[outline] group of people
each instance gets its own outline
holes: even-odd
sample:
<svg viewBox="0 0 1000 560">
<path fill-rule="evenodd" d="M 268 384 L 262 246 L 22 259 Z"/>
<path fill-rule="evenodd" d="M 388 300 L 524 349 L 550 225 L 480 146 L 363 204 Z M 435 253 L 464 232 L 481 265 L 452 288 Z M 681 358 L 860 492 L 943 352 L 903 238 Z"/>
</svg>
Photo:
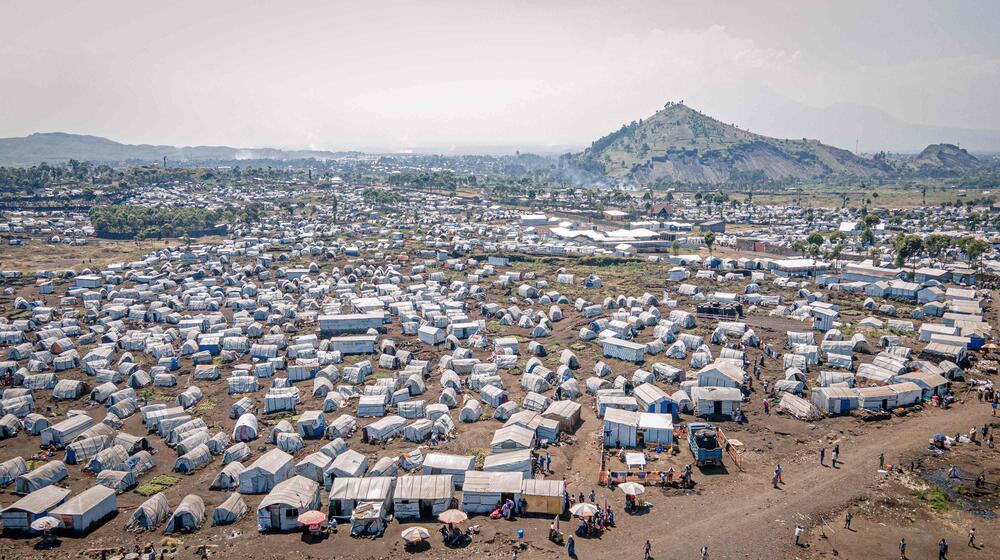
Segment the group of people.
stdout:
<svg viewBox="0 0 1000 560">
<path fill-rule="evenodd" d="M 459 528 L 457 524 L 442 524 L 439 530 L 442 536 L 442 542 L 447 546 L 455 546 L 462 543 L 466 539 L 471 537 L 473 529 L 471 528 L 464 532 Z"/>
<path fill-rule="evenodd" d="M 552 462 L 552 458 L 550 453 L 546 452 L 545 454 L 538 454 L 536 458 L 537 472 L 544 473 L 552 473 L 552 469 L 551 466 Z"/>
<path fill-rule="evenodd" d="M 526 500 L 522 497 L 521 497 L 516 504 L 513 499 L 508 498 L 507 500 L 498 503 L 490 515 L 490 519 L 497 519 L 502 518 L 510 521 L 514 521 L 514 515 L 516 514 L 520 515 L 526 510 L 527 504 Z"/>
<path fill-rule="evenodd" d="M 580 523 L 576 531 L 576 535 L 582 537 L 592 537 L 602 535 L 607 529 L 615 526 L 615 514 L 610 506 L 603 508 L 597 504 L 597 511 L 594 515 L 581 518 Z"/>
</svg>

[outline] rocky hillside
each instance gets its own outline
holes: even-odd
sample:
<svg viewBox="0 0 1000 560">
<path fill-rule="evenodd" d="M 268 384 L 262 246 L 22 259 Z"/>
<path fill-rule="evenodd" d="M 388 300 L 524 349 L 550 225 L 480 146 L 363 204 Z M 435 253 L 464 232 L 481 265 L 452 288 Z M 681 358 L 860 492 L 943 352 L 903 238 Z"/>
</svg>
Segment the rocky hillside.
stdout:
<svg viewBox="0 0 1000 560">
<path fill-rule="evenodd" d="M 784 140 L 759 135 L 719 121 L 679 103 L 669 103 L 650 118 L 631 123 L 596 141 L 583 152 L 569 157 L 569 162 L 581 168 L 613 178 L 630 178 L 643 182 L 661 180 L 686 183 L 720 183 L 732 180 L 752 180 L 807 179 L 839 174 L 866 177 L 886 174 L 890 170 L 883 163 L 860 157 L 848 151 L 823 144 L 814 140 Z"/>
<path fill-rule="evenodd" d="M 980 165 L 980 161 L 965 150 L 952 144 L 933 144 L 928 146 L 915 158 L 909 162 L 909 166 L 915 170 L 924 171 L 946 170 L 951 171 L 966 171 L 974 169 Z"/>
</svg>

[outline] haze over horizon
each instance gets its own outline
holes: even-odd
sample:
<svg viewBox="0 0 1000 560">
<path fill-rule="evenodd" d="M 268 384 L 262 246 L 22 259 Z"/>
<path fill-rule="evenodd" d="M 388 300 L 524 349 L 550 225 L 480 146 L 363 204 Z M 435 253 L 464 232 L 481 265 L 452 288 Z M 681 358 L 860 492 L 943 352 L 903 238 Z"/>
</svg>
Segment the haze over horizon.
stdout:
<svg viewBox="0 0 1000 560">
<path fill-rule="evenodd" d="M 127 143 L 386 151 L 516 146 L 533 149 L 583 147 L 622 124 L 651 114 L 668 101 L 681 101 L 709 115 L 773 137 L 814 137 L 843 148 L 913 150 L 931 141 L 963 143 L 972 149 L 1000 151 L 1000 107 L 993 101 L 1000 88 L 1000 41 L 994 29 L 1000 18 L 1000 3 L 968 2 L 719 2 L 711 4 L 627 1 L 609 5 L 603 2 L 269 2 L 176 2 L 141 7 L 126 1 L 27 3 L 3 0 L 0 52 L 0 138 L 52 131 L 97 135 Z"/>
</svg>

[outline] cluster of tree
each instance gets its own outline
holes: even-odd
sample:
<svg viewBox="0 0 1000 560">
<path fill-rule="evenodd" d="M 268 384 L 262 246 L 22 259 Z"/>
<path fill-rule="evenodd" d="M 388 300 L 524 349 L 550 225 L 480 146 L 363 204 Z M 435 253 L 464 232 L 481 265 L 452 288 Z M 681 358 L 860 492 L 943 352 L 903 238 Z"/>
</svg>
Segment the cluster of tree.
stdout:
<svg viewBox="0 0 1000 560">
<path fill-rule="evenodd" d="M 211 210 L 192 207 L 178 208 L 157 208 L 129 205 L 116 205 L 114 206 L 95 206 L 90 209 L 90 219 L 98 237 L 130 238 L 141 239 L 192 236 L 204 231 L 210 230 L 234 217 L 233 212 L 226 210 Z M 259 217 L 259 209 L 247 211 L 252 214 L 256 211 Z"/>
<path fill-rule="evenodd" d="M 450 170 L 443 171 L 421 172 L 404 172 L 391 174 L 385 179 L 389 185 L 432 189 L 454 192 L 463 181 Z M 476 183 L 475 175 L 466 178 L 465 182 L 472 184 Z"/>
<path fill-rule="evenodd" d="M 49 186 L 74 182 L 90 181 L 92 183 L 108 183 L 112 174 L 112 169 L 106 165 L 95 166 L 87 162 L 79 162 L 71 159 L 67 165 L 52 165 L 44 163 L 29 167 L 0 167 L 0 191 L 9 192 L 23 191 L 27 192 Z"/>
<path fill-rule="evenodd" d="M 982 257 L 992 251 L 992 246 L 986 241 L 977 237 L 967 236 L 956 241 L 949 236 L 938 234 L 932 234 L 924 238 L 914 235 L 901 232 L 896 237 L 893 244 L 895 252 L 895 265 L 902 268 L 910 259 L 925 253 L 932 258 L 938 258 L 953 246 L 961 252 L 970 265 L 976 268 L 980 266 Z"/>
<path fill-rule="evenodd" d="M 397 191 L 372 188 L 366 188 L 361 192 L 362 199 L 368 204 L 380 206 L 389 206 L 399 204 L 405 201 L 405 198 Z"/>
</svg>

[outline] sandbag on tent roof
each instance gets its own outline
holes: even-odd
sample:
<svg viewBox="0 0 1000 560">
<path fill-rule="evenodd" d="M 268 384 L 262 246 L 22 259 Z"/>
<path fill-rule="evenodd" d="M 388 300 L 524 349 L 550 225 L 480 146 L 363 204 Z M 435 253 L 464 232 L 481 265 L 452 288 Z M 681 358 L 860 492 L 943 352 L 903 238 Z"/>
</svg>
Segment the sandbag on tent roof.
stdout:
<svg viewBox="0 0 1000 560">
<path fill-rule="evenodd" d="M 170 514 L 170 510 L 169 503 L 166 497 L 162 492 L 158 492 L 141 504 L 133 513 L 125 528 L 130 531 L 149 531 L 154 529 L 162 523 Z"/>
<path fill-rule="evenodd" d="M 203 500 L 199 495 L 193 494 L 187 494 L 182 500 L 171 516 L 168 522 L 164 532 L 168 534 L 183 532 L 191 532 L 197 530 L 200 525 L 204 522 L 205 516 L 205 505 Z"/>
<path fill-rule="evenodd" d="M 213 510 L 212 521 L 212 526 L 226 525 L 234 523 L 244 516 L 248 511 L 248 508 L 242 496 L 238 493 L 234 492 L 221 504 Z"/>
</svg>

